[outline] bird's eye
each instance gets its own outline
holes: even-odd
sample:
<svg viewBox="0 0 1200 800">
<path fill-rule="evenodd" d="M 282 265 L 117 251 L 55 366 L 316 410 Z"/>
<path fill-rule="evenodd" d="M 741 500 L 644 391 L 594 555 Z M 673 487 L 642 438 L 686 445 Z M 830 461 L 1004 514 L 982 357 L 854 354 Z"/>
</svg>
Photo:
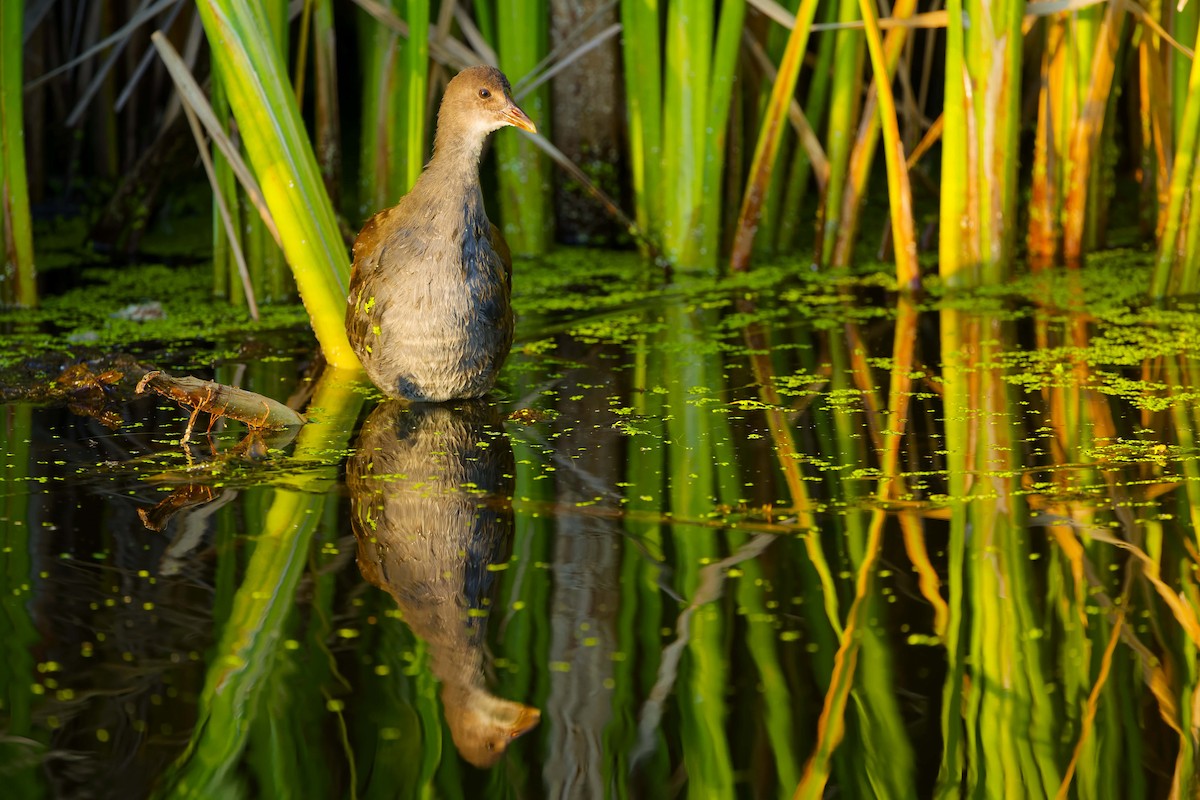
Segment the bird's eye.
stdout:
<svg viewBox="0 0 1200 800">
<path fill-rule="evenodd" d="M 490 98 L 491 94 L 489 90 L 485 88 L 481 88 L 479 91 L 479 96 L 484 99 Z"/>
</svg>

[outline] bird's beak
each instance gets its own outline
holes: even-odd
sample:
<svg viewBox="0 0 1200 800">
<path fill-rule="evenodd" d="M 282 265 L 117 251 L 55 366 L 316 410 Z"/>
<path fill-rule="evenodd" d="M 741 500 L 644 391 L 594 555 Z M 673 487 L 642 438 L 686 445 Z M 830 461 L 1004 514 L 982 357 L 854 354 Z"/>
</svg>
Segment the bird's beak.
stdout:
<svg viewBox="0 0 1200 800">
<path fill-rule="evenodd" d="M 530 118 L 514 103 L 510 100 L 508 104 L 501 113 L 503 118 L 507 124 L 517 127 L 530 133 L 537 133 L 536 127 Z"/>
</svg>

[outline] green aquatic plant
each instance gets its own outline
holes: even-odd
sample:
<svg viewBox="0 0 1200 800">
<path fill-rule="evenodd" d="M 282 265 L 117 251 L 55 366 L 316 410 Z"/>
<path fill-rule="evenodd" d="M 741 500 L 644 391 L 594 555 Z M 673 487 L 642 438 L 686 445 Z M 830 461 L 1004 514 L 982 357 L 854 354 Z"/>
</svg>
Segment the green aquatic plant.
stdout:
<svg viewBox="0 0 1200 800">
<path fill-rule="evenodd" d="M 0 275 L 0 304 L 30 306 L 38 301 L 24 138 L 22 61 L 23 57 L 24 0 L 14 0 L 6 3 L 0 13 L 0 106 L 0 216 L 4 217 L 0 240 L 4 250 L 4 261 Z"/>
<path fill-rule="evenodd" d="M 287 74 L 286 66 L 271 34 L 272 29 L 262 9 L 243 0 L 205 0 L 198 5 L 228 99 L 269 210 L 326 359 L 335 366 L 348 367 L 358 364 L 345 335 L 343 319 L 350 264 Z"/>
</svg>

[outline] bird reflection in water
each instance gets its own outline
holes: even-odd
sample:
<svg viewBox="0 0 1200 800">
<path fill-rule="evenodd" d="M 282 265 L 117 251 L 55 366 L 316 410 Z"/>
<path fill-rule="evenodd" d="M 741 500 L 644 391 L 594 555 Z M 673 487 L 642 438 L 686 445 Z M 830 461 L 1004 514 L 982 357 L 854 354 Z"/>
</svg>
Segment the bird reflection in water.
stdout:
<svg viewBox="0 0 1200 800">
<path fill-rule="evenodd" d="M 506 560 L 511 550 L 512 510 L 503 499 L 511 496 L 514 464 L 511 445 L 503 431 L 498 409 L 483 400 L 446 404 L 410 404 L 390 400 L 375 409 L 364 424 L 355 454 L 346 467 L 354 530 L 358 543 L 358 563 L 364 578 L 393 595 L 407 624 L 428 646 L 433 674 L 441 683 L 442 705 L 457 749 L 464 759 L 478 767 L 494 766 L 512 740 L 538 725 L 540 710 L 494 696 L 485 686 L 484 667 L 485 610 L 494 574 L 488 567 Z"/>
</svg>

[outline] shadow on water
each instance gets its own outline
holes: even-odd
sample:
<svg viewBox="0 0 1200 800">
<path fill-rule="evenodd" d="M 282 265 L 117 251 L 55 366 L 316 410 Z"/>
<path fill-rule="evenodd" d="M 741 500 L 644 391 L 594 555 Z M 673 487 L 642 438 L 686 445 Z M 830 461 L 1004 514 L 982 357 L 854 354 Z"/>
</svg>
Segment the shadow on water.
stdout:
<svg viewBox="0 0 1200 800">
<path fill-rule="evenodd" d="M 717 283 L 639 288 L 632 268 L 609 262 L 564 265 L 524 284 L 520 340 L 493 399 L 441 406 L 374 405 L 370 390 L 335 374 L 306 378 L 286 345 L 204 375 L 276 397 L 304 395 L 310 421 L 294 438 L 250 445 L 221 427 L 181 447 L 185 413 L 158 399 L 127 400 L 106 383 L 88 417 L 70 415 L 62 398 L 0 405 L 4 453 L 0 587 L 0 772 L 19 797 L 481 797 L 783 797 L 1185 797 L 1197 788 L 1200 467 L 1196 446 L 1199 320 L 1191 307 L 1147 308 L 1141 266 L 1099 262 L 1082 274 L 1038 274 L 998 291 L 897 299 L 871 278 L 818 281 L 781 268 Z"/>
</svg>

